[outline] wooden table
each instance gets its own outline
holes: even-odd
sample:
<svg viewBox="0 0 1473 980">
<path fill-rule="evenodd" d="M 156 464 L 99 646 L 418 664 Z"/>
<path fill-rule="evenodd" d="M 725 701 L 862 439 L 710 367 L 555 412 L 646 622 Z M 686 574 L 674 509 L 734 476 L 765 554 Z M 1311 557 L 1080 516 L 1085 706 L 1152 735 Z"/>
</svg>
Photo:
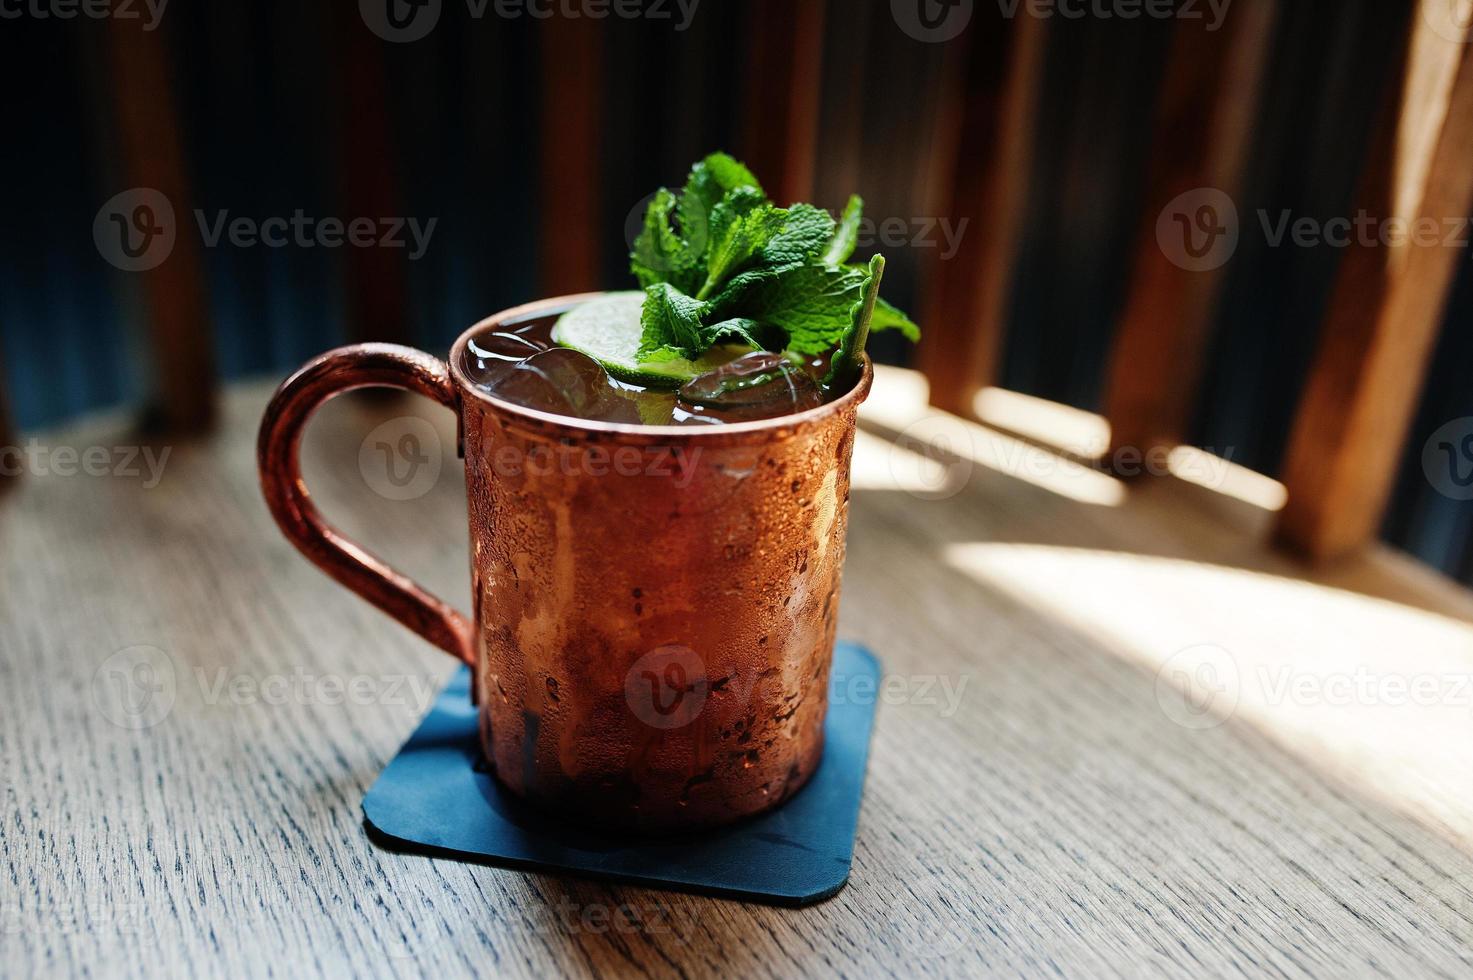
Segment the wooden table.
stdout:
<svg viewBox="0 0 1473 980">
<path fill-rule="evenodd" d="M 841 633 L 873 646 L 895 678 L 879 714 L 851 882 L 836 899 L 802 910 L 779 909 L 388 853 L 369 843 L 360 822 L 361 798 L 454 664 L 321 576 L 278 537 L 256 492 L 252 442 L 267 386 L 231 391 L 217 437 L 173 447 L 157 486 L 127 475 L 24 476 L 0 500 L 0 747 L 5 781 L 0 816 L 0 968 L 5 975 L 638 974 L 668 976 L 837 974 L 1469 976 L 1473 961 L 1473 693 L 1456 685 L 1473 671 L 1473 618 L 1466 595 L 1397 557 L 1380 553 L 1316 578 L 1262 547 L 1274 487 L 1239 473 L 1212 491 L 1173 477 L 1127 486 L 1043 447 L 1048 441 L 1087 450 L 1094 420 L 996 393 L 989 410 L 1023 437 L 926 413 L 913 375 L 883 373 L 859 443 Z M 425 413 L 450 446 L 450 417 L 417 400 L 338 402 L 308 433 L 309 478 L 329 515 L 445 596 L 467 596 L 463 491 L 454 457 L 422 498 L 394 502 L 370 491 L 358 461 L 364 433 L 396 415 Z M 161 650 L 175 681 L 172 708 L 148 728 L 120 727 L 109 657 L 139 645 Z M 42 437 L 41 448 L 126 445 L 124 426 L 103 419 Z M 1397 703 L 1394 678 L 1436 680 L 1436 695 Z M 1347 702 L 1333 693 L 1360 676 L 1372 679 Z M 955 455 L 913 451 L 946 443 Z"/>
</svg>

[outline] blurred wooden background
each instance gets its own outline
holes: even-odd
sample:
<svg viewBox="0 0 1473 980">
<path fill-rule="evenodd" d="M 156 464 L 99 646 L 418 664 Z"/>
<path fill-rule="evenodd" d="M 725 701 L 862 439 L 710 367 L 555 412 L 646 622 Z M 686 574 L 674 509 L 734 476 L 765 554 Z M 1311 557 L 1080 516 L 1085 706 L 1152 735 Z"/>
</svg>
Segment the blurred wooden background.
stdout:
<svg viewBox="0 0 1473 980">
<path fill-rule="evenodd" d="M 480 315 L 552 292 L 626 285 L 626 219 L 657 185 L 678 183 L 690 161 L 717 147 L 748 159 L 776 196 L 838 208 L 851 191 L 863 192 L 872 218 L 902 221 L 904 244 L 871 243 L 889 257 L 886 294 L 920 316 L 928 337 L 915 352 L 892 337 L 875 338 L 880 359 L 922 367 L 938 404 L 966 414 L 976 390 L 989 383 L 1104 413 L 1119 445 L 1196 444 L 1287 482 L 1281 539 L 1302 552 L 1337 555 L 1378 534 L 1449 573 L 1473 582 L 1473 505 L 1439 494 L 1422 473 L 1422 444 L 1443 423 L 1473 413 L 1469 249 L 1404 250 L 1271 246 L 1258 216 L 1326 219 L 1372 213 L 1468 215 L 1469 47 L 1431 28 L 1426 3 L 1235 1 L 1223 21 L 1005 16 L 979 0 L 955 38 L 924 41 L 899 2 L 703 0 L 684 31 L 680 7 L 665 2 L 668 19 L 507 19 L 446 0 L 434 29 L 411 43 L 387 43 L 367 29 L 353 3 L 333 10 L 275 0 L 257 4 L 170 4 L 156 32 L 130 22 L 23 18 L 5 22 L 0 63 L 11 127 L 0 166 L 8 196 L 0 260 L 0 402 L 21 434 L 105 405 L 152 404 L 154 423 L 178 430 L 205 427 L 219 382 L 286 371 L 315 352 L 349 339 L 395 339 L 438 350 Z M 413 262 L 402 249 L 204 247 L 192 213 L 290 217 L 298 207 L 311 216 L 437 218 L 428 251 Z M 121 273 L 103 260 L 91 237 L 99 207 L 115 193 L 154 186 L 174 201 L 179 237 L 170 259 L 151 273 Z M 1178 193 L 1214 186 L 1236 203 L 1242 240 L 1228 263 L 1207 272 L 1182 271 L 1156 242 L 1157 219 Z"/>
</svg>

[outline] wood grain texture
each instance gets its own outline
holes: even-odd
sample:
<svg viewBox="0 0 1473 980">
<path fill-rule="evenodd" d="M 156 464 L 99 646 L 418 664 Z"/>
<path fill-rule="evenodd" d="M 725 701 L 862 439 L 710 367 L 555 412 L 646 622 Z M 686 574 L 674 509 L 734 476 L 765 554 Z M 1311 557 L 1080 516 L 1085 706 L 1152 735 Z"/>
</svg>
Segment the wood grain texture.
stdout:
<svg viewBox="0 0 1473 980">
<path fill-rule="evenodd" d="M 1220 643 L 1250 664 L 1316 665 L 1338 656 L 1396 671 L 1473 672 L 1473 607 L 1466 594 L 1378 554 L 1311 578 L 1264 547 L 1271 514 L 1170 478 L 1123 488 L 1115 506 L 1086 502 L 1100 475 L 929 409 L 915 375 L 882 371 L 858 441 L 841 634 L 874 647 L 899 688 L 879 709 L 852 880 L 834 900 L 790 911 L 379 851 L 360 827 L 360 799 L 455 664 L 322 576 L 277 535 L 256 488 L 252 443 L 269 385 L 232 390 L 216 438 L 173 448 L 156 487 L 130 476 L 29 476 L 0 502 L 0 827 L 0 970 L 9 976 L 795 976 L 799 975 L 1334 976 L 1463 977 L 1473 968 L 1472 709 L 1281 707 L 1248 696 L 1222 725 L 1195 731 L 1172 722 L 1175 702 L 1158 694 L 1157 669 L 1188 643 Z M 307 481 L 330 518 L 452 602 L 468 595 L 464 499 L 450 413 L 419 403 L 448 455 L 438 481 L 419 500 L 393 501 L 374 494 L 358 453 L 365 436 L 393 415 L 380 403 L 342 399 L 326 407 L 306 436 Z M 105 717 L 109 657 L 139 643 L 165 651 L 177 682 L 172 710 L 152 727 L 129 731 Z M 123 425 L 105 418 L 45 437 L 48 447 L 126 444 Z M 361 680 L 371 697 L 343 705 L 303 676 Z M 940 684 L 962 692 L 949 711 Z"/>
<path fill-rule="evenodd" d="M 977 392 L 994 382 L 1012 296 L 1012 278 L 1019 250 L 1034 147 L 1034 132 L 1045 67 L 1046 20 L 1027 16 L 1009 20 L 982 18 L 948 49 L 943 69 L 945 94 L 937 115 L 931 158 L 932 212 L 967 228 L 954 255 L 929 257 L 920 321 L 928 339 L 917 351 L 920 368 L 930 380 L 932 403 L 948 411 L 970 416 Z"/>
<path fill-rule="evenodd" d="M 1423 17 L 1414 17 L 1400 67 L 1376 130 L 1358 198 L 1357 211 L 1379 221 L 1433 222 L 1431 241 L 1356 240 L 1346 251 L 1326 316 L 1319 351 L 1301 403 L 1283 467 L 1290 498 L 1277 533 L 1284 544 L 1315 559 L 1332 559 L 1351 553 L 1373 539 L 1383 517 L 1439 328 L 1466 247 L 1449 243 L 1449 221 L 1462 227 L 1473 208 L 1473 48 L 1467 23 L 1461 22 L 1462 44 L 1433 28 L 1446 3 L 1426 0 Z M 1385 224 L 1375 230 L 1382 236 L 1391 229 Z"/>
<path fill-rule="evenodd" d="M 1143 451 L 1159 445 L 1174 446 L 1184 441 L 1198 381 L 1214 304 L 1225 274 L 1222 264 L 1210 269 L 1183 268 L 1158 242 L 1158 220 L 1181 196 L 1207 188 L 1232 198 L 1236 196 L 1249 150 L 1277 13 L 1275 2 L 1268 1 L 1236 7 L 1222 24 L 1210 31 L 1198 21 L 1177 20 L 1165 73 L 1159 92 L 1144 204 L 1129 287 L 1112 347 L 1106 382 L 1105 413 L 1111 425 L 1112 449 L 1128 447 Z"/>
</svg>

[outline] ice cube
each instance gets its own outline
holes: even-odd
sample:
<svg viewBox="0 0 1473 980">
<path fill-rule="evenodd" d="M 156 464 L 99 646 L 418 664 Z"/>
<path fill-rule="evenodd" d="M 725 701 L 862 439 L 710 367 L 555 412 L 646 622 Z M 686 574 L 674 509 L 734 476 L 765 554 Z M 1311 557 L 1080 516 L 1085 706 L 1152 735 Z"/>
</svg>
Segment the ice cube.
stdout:
<svg viewBox="0 0 1473 980">
<path fill-rule="evenodd" d="M 638 424 L 641 418 L 633 401 L 623 395 L 600 364 L 586 354 L 567 348 L 552 348 L 535 354 L 515 365 L 490 390 L 495 396 L 525 407 L 581 419 Z"/>
<path fill-rule="evenodd" d="M 469 340 L 466 355 L 467 373 L 474 383 L 487 388 L 493 387 L 522 362 L 538 353 L 548 349 L 547 345 L 534 338 L 511 332 L 493 332 L 475 336 Z"/>
<path fill-rule="evenodd" d="M 679 400 L 687 411 L 709 417 L 714 414 L 728 421 L 763 419 L 799 412 L 820 405 L 823 399 L 822 393 L 813 378 L 784 354 L 756 350 L 689 381 L 680 389 Z"/>
</svg>

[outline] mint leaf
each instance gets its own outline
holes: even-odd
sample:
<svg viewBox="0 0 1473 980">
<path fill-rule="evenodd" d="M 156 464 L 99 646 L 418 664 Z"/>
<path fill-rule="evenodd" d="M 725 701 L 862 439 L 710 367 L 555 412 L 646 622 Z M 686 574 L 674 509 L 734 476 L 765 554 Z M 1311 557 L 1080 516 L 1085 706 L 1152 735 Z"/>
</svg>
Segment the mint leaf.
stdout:
<svg viewBox="0 0 1473 980">
<path fill-rule="evenodd" d="M 823 210 L 807 204 L 797 204 L 779 213 L 783 215 L 781 227 L 762 250 L 762 262 L 773 271 L 782 271 L 808 262 L 816 258 L 834 233 L 835 225 L 833 218 Z"/>
<path fill-rule="evenodd" d="M 705 328 L 706 335 L 710 337 L 712 344 L 736 341 L 760 350 L 764 346 L 759 339 L 760 325 L 757 321 L 749 318 L 738 317 L 721 321 Z"/>
<path fill-rule="evenodd" d="M 641 312 L 642 337 L 638 355 L 641 360 L 667 358 L 671 355 L 694 359 L 711 345 L 703 343 L 705 333 L 701 321 L 705 305 L 687 295 L 669 283 L 657 283 L 648 287 Z"/>
<path fill-rule="evenodd" d="M 833 219 L 821 210 L 808 205 L 798 205 L 791 209 L 772 209 L 780 222 L 767 245 L 762 248 L 756 266 L 729 279 L 713 297 L 709 289 L 701 290 L 708 297 L 713 314 L 720 317 L 735 315 L 744 307 L 749 293 L 764 284 L 770 284 L 785 274 L 810 262 L 833 233 Z"/>
<path fill-rule="evenodd" d="M 870 330 L 896 329 L 914 341 L 920 334 L 914 321 L 875 294 L 885 263 L 878 255 L 865 265 L 848 264 L 858 241 L 864 201 L 851 195 L 838 222 L 825 211 L 801 202 L 785 209 L 773 206 L 749 169 L 726 154 L 715 153 L 694 165 L 679 196 L 663 189 L 653 198 L 631 254 L 631 269 L 647 292 L 641 308 L 640 359 L 696 358 L 717 343 L 742 343 L 752 347 L 810 356 L 837 349 L 831 379 L 856 369 Z"/>
<path fill-rule="evenodd" d="M 751 318 L 733 317 L 703 322 L 703 317 L 710 312 L 708 305 L 681 292 L 666 282 L 646 289 L 646 297 L 641 309 L 642 336 L 638 356 L 641 361 L 659 361 L 678 357 L 693 360 L 718 343 L 739 343 L 762 350 L 763 324 Z"/>
<path fill-rule="evenodd" d="M 701 298 L 711 298 L 713 307 L 719 312 L 730 309 L 732 302 L 754 284 L 768 281 L 786 272 L 811 262 L 833 234 L 834 220 L 820 209 L 807 205 L 797 205 L 790 209 L 768 208 L 759 214 L 754 212 L 751 221 L 762 225 L 751 240 L 758 241 L 766 234 L 766 240 L 755 256 L 746 256 L 741 263 L 728 262 L 722 255 L 720 243 L 713 243 L 707 282 L 699 292 Z M 713 293 L 732 270 L 754 264 L 754 268 L 731 277 L 713 298 Z M 718 213 L 727 205 L 723 202 Z"/>
<path fill-rule="evenodd" d="M 651 201 L 646 211 L 643 231 L 636 239 L 631 257 L 631 270 L 644 288 L 660 282 L 671 282 L 683 287 L 699 281 L 700 254 L 672 228 L 670 218 L 677 205 L 676 197 L 669 191 L 662 188 Z"/>
<path fill-rule="evenodd" d="M 731 192 L 713 209 L 710 223 L 711 239 L 706 258 L 706 278 L 696 297 L 703 300 L 717 287 L 735 272 L 753 261 L 781 226 L 784 213 L 768 204 L 759 191 L 748 187 Z"/>
<path fill-rule="evenodd" d="M 823 387 L 830 390 L 851 383 L 862 369 L 862 359 L 878 298 L 878 292 L 885 265 L 884 256 L 874 255 L 863 278 L 860 300 L 850 309 L 850 324 L 840 341 L 829 370 L 823 381 Z"/>
<path fill-rule="evenodd" d="M 742 164 L 727 154 L 718 152 L 711 154 L 693 166 L 682 194 L 682 205 L 687 208 L 700 207 L 707 216 L 728 193 L 742 187 L 752 188 L 765 199 L 766 195 L 756 177 Z"/>
<path fill-rule="evenodd" d="M 907 315 L 891 304 L 880 298 L 877 298 L 870 327 L 871 332 L 889 329 L 898 329 L 909 340 L 913 342 L 920 340 L 920 328 Z"/>
<path fill-rule="evenodd" d="M 862 297 L 865 275 L 852 269 L 805 265 L 775 274 L 767 274 L 739 285 L 739 295 L 727 298 L 726 308 L 782 330 L 788 337 L 786 349 L 802 354 L 822 354 L 837 344 L 851 324 L 851 309 Z M 714 300 L 710 306 L 719 308 Z"/>
<path fill-rule="evenodd" d="M 827 245 L 823 258 L 823 265 L 838 266 L 847 262 L 856 247 L 863 209 L 863 200 L 857 195 L 851 195 L 838 223 L 837 229 Z"/>
</svg>

